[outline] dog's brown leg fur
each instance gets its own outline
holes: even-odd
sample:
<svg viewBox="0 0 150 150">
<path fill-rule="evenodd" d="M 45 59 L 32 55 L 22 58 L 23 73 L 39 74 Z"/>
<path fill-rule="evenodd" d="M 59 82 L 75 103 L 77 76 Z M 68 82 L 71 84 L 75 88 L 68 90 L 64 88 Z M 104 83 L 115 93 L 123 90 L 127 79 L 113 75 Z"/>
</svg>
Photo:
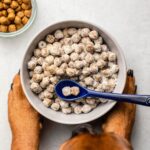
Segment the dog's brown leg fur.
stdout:
<svg viewBox="0 0 150 150">
<path fill-rule="evenodd" d="M 125 103 L 118 103 L 111 112 L 107 115 L 105 123 L 103 125 L 103 130 L 105 133 L 112 132 L 121 136 L 127 139 L 128 140 L 130 140 L 131 133 L 135 118 L 136 106 L 135 104 Z M 131 70 L 129 70 L 126 84 L 125 88 L 124 93 L 133 94 L 135 94 L 136 91 L 135 80 L 133 76 L 133 71 Z"/>
<path fill-rule="evenodd" d="M 40 116 L 32 107 L 29 103 L 24 94 L 21 86 L 20 77 L 19 75 L 16 75 L 13 81 L 13 83 L 10 91 L 8 97 L 8 114 L 9 122 L 11 127 L 12 133 L 12 142 L 11 149 L 14 150 L 37 150 L 39 146 L 39 142 L 40 126 Z"/>
</svg>

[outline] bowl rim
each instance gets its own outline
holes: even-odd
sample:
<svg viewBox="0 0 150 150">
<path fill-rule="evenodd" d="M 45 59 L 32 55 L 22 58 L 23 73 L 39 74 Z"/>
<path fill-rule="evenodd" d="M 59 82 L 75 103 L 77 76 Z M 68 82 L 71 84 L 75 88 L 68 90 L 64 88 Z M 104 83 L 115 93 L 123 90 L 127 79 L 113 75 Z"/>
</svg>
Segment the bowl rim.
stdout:
<svg viewBox="0 0 150 150">
<path fill-rule="evenodd" d="M 5 32 L 7 33 L 3 32 L 0 32 L 0 37 L 7 38 L 11 37 L 15 37 L 28 30 L 29 27 L 31 26 L 35 19 L 37 15 L 37 5 L 36 0 L 31 0 L 32 8 L 32 13 L 30 18 L 27 24 L 22 27 L 22 28 L 14 32 Z"/>
<path fill-rule="evenodd" d="M 122 93 L 124 89 L 126 83 L 127 73 L 127 67 L 125 59 L 124 54 L 121 48 L 117 42 L 112 36 L 112 35 L 105 30 L 97 24 L 82 20 L 64 20 L 66 21 L 62 21 L 56 22 L 50 25 L 43 29 L 35 35 L 33 39 L 29 44 L 25 53 L 23 59 L 21 66 L 20 72 L 21 78 L 21 82 L 23 90 L 29 102 L 37 112 L 38 112 L 43 116 L 47 118 L 49 120 L 54 121 L 54 122 L 68 125 L 72 125 L 85 123 L 90 122 L 99 118 L 108 112 L 115 106 L 117 102 L 116 101 L 112 101 L 109 103 L 109 107 L 105 112 L 101 113 L 102 114 L 98 116 L 98 115 L 92 118 L 86 120 L 81 120 L 77 122 L 64 121 L 52 118 L 50 118 L 47 114 L 42 112 L 32 101 L 30 97 L 26 91 L 26 90 L 23 79 L 23 73 L 24 61 L 29 49 L 31 45 L 40 34 L 51 27 L 51 26 L 55 26 L 55 25 L 63 23 L 76 22 L 81 23 L 88 24 L 92 26 L 94 26 L 103 31 L 114 43 L 117 48 L 118 49 L 119 49 L 121 59 L 123 60 L 122 62 L 124 67 L 123 68 L 124 76 L 123 81 L 122 88 L 119 93 Z"/>
</svg>

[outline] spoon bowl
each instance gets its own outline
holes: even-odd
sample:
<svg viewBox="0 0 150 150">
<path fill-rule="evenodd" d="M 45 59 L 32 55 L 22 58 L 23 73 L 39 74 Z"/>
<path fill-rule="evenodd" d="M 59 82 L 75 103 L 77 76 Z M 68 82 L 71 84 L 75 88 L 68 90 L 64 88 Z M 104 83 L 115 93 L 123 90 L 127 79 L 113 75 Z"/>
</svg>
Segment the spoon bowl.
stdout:
<svg viewBox="0 0 150 150">
<path fill-rule="evenodd" d="M 72 80 L 66 79 L 67 80 L 62 80 L 57 83 L 55 87 L 55 91 L 58 97 L 59 97 L 64 100 L 69 101 L 73 101 L 78 100 L 87 96 L 88 92 L 86 88 L 82 87 L 81 85 L 76 82 Z M 75 86 L 78 87 L 80 92 L 79 93 L 77 96 L 72 95 L 68 96 L 64 96 L 62 92 L 62 89 L 67 86 L 71 87 Z"/>
</svg>

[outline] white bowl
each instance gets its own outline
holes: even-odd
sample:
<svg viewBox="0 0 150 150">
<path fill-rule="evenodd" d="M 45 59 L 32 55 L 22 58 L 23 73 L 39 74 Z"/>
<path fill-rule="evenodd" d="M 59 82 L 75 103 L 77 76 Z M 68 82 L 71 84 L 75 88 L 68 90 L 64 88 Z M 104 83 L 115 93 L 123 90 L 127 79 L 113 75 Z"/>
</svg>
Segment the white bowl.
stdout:
<svg viewBox="0 0 150 150">
<path fill-rule="evenodd" d="M 32 106 L 42 115 L 47 118 L 53 121 L 64 124 L 79 124 L 89 122 L 98 118 L 102 116 L 110 110 L 117 103 L 114 101 L 110 101 L 104 104 L 101 104 L 92 111 L 86 114 L 79 114 L 81 115 L 71 114 L 67 115 L 60 112 L 54 111 L 49 108 L 45 107 L 37 95 L 36 95 L 30 90 L 29 77 L 27 66 L 27 63 L 30 59 L 33 53 L 34 47 L 35 49 L 37 45 L 40 40 L 44 39 L 44 38 L 47 34 L 52 32 L 56 30 L 56 29 L 60 29 L 70 27 L 87 27 L 91 29 L 97 30 L 109 47 L 111 51 L 114 51 L 117 55 L 119 67 L 119 71 L 117 84 L 114 90 L 114 92 L 118 93 L 122 93 L 123 92 L 126 81 L 126 65 L 124 57 L 122 51 L 116 42 L 109 33 L 108 33 L 102 29 L 102 28 L 87 22 L 79 21 L 64 21 L 51 25 L 39 33 L 33 40 L 30 44 L 24 56 L 21 68 L 21 81 L 24 92 Z"/>
</svg>

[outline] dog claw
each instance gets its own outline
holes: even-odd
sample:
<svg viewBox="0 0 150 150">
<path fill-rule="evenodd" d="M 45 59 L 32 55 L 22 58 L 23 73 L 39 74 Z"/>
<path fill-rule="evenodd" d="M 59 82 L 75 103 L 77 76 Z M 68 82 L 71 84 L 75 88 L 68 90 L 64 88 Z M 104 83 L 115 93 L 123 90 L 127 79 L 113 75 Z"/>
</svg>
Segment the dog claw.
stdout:
<svg viewBox="0 0 150 150">
<path fill-rule="evenodd" d="M 131 69 L 129 69 L 127 73 L 127 75 L 133 77 L 134 75 L 133 70 Z"/>
</svg>

